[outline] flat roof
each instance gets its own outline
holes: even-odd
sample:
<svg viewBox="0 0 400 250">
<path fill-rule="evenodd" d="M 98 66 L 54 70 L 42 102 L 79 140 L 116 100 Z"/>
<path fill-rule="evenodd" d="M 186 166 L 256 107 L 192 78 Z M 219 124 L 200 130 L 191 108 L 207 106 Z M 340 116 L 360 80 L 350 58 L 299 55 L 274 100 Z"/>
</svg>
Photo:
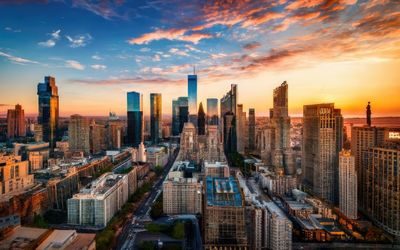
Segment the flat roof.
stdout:
<svg viewBox="0 0 400 250">
<path fill-rule="evenodd" d="M 74 230 L 55 230 L 35 249 L 40 250 L 44 250 L 48 249 L 61 248 L 73 241 L 76 236 L 76 231 Z"/>
<path fill-rule="evenodd" d="M 70 244 L 66 247 L 65 246 L 64 250 L 74 250 L 87 249 L 88 246 L 92 244 L 95 239 L 96 234 L 82 233 L 78 233 L 78 234 L 75 240 Z"/>
<path fill-rule="evenodd" d="M 28 246 L 47 232 L 47 229 L 34 228 L 28 227 L 23 227 L 19 226 L 15 228 L 14 228 L 12 233 L 7 237 L 4 240 L 0 241 L 0 249 L 10 249 L 14 247 L 15 248 L 23 248 Z"/>
<path fill-rule="evenodd" d="M 206 181 L 207 203 L 208 206 L 228 206 L 241 207 L 243 203 L 243 199 L 237 181 L 232 177 L 226 178 L 206 176 Z"/>
</svg>

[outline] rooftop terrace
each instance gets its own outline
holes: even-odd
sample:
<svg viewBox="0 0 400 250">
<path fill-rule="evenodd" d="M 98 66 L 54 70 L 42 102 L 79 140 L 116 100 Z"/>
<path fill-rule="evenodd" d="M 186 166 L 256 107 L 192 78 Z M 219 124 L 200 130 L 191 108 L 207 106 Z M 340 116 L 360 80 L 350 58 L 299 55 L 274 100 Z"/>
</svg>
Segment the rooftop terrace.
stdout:
<svg viewBox="0 0 400 250">
<path fill-rule="evenodd" d="M 239 188 L 238 183 L 233 177 L 225 178 L 214 177 L 208 176 L 206 179 L 206 184 L 207 206 L 228 206 L 241 207 L 243 202 L 242 196 Z"/>
</svg>

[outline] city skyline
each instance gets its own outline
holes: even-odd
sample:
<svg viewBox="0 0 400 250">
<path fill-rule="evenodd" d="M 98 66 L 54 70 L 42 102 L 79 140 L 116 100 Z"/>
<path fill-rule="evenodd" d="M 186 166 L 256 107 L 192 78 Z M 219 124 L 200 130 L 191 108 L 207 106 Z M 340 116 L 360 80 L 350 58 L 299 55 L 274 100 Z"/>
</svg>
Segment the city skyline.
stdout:
<svg viewBox="0 0 400 250">
<path fill-rule="evenodd" d="M 240 94 L 238 98 L 244 109 L 255 108 L 256 116 L 267 116 L 272 104 L 271 92 L 276 85 L 286 80 L 290 84 L 289 95 L 289 113 L 292 117 L 301 116 L 304 104 L 333 103 L 341 109 L 344 117 L 364 117 L 364 105 L 370 100 L 373 105 L 373 116 L 398 116 L 400 103 L 396 89 L 400 76 L 395 72 L 400 65 L 398 48 L 400 35 L 396 26 L 400 18 L 398 5 L 388 1 L 352 1 L 328 2 L 322 1 L 280 1 L 276 4 L 257 2 L 238 2 L 228 6 L 218 2 L 208 4 L 180 2 L 179 15 L 172 15 L 167 9 L 178 2 L 169 3 L 141 2 L 129 3 L 121 1 L 98 4 L 86 1 L 36 3 L 28 1 L 3 1 L 0 5 L 0 35 L 4 38 L 0 42 L 0 89 L 2 100 L 0 104 L 0 115 L 5 117 L 8 109 L 18 104 L 23 105 L 26 117 L 37 116 L 37 101 L 34 89 L 46 74 L 56 78 L 60 99 L 60 116 L 67 117 L 78 112 L 82 115 L 106 116 L 110 110 L 122 117 L 126 113 L 125 92 L 136 91 L 144 95 L 143 112 L 148 116 L 150 109 L 149 93 L 163 91 L 163 114 L 170 115 L 172 98 L 187 95 L 187 77 L 195 65 L 198 78 L 198 92 L 197 103 L 205 103 L 208 97 L 221 98 L 230 84 L 237 84 Z M 50 14 L 38 17 L 33 12 Z"/>
</svg>

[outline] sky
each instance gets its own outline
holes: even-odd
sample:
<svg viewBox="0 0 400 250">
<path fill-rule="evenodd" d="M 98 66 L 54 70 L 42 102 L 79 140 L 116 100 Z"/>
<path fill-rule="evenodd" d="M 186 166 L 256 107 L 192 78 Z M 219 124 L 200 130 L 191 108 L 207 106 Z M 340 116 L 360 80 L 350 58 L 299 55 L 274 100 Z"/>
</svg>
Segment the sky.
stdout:
<svg viewBox="0 0 400 250">
<path fill-rule="evenodd" d="M 238 84 L 239 102 L 243 104 L 245 110 L 255 107 L 257 116 L 267 115 L 272 105 L 272 91 L 284 81 L 289 83 L 289 111 L 292 116 L 301 116 L 303 105 L 332 102 L 347 116 L 364 116 L 367 102 L 371 100 L 373 116 L 400 116 L 400 3 L 396 0 L 291 0 L 217 0 L 213 1 L 163 0 L 144 1 L 104 0 L 1 0 L 0 5 L 0 115 L 4 115 L 9 108 L 18 103 L 22 105 L 27 115 L 37 115 L 37 85 L 47 75 L 55 76 L 59 91 L 61 117 L 77 113 L 83 115 L 106 116 L 110 110 L 121 116 L 126 115 L 126 91 L 136 91 L 143 94 L 145 115 L 149 113 L 150 93 L 162 93 L 164 115 L 171 114 L 172 99 L 187 95 L 187 75 L 193 73 L 194 66 L 198 75 L 198 102 L 205 104 L 207 98 L 220 98 L 229 90 L 232 83 Z"/>
</svg>

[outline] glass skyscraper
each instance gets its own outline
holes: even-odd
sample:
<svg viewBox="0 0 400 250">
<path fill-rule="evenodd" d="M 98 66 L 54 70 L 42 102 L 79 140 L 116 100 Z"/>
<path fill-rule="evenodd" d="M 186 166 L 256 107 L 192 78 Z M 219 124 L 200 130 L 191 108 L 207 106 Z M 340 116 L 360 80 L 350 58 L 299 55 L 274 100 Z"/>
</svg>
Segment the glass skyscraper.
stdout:
<svg viewBox="0 0 400 250">
<path fill-rule="evenodd" d="M 138 147 L 143 140 L 143 121 L 142 100 L 142 96 L 139 92 L 127 92 L 127 115 L 128 121 L 127 140 L 127 144 L 131 145 L 134 147 Z"/>
<path fill-rule="evenodd" d="M 218 99 L 216 98 L 208 98 L 207 101 L 207 121 L 208 125 L 218 125 L 219 121 L 218 123 Z"/>
<path fill-rule="evenodd" d="M 180 97 L 177 99 L 172 101 L 172 133 L 175 137 L 176 136 L 180 134 L 183 128 L 184 123 L 188 121 L 188 98 L 186 97 Z"/>
<path fill-rule="evenodd" d="M 39 83 L 37 87 L 39 115 L 38 118 L 38 122 L 42 127 L 43 137 L 43 141 L 48 142 L 51 149 L 55 148 L 56 141 L 58 128 L 59 110 L 59 103 L 58 88 L 56 85 L 55 78 L 47 75 L 44 79 L 44 83 Z"/>
<path fill-rule="evenodd" d="M 189 113 L 189 122 L 192 122 L 196 127 L 197 123 L 197 75 L 193 74 L 194 75 L 188 75 L 188 93 Z"/>
<path fill-rule="evenodd" d="M 162 97 L 160 93 L 151 93 L 150 96 L 150 126 L 151 142 L 155 144 L 159 142 L 162 136 Z"/>
</svg>

